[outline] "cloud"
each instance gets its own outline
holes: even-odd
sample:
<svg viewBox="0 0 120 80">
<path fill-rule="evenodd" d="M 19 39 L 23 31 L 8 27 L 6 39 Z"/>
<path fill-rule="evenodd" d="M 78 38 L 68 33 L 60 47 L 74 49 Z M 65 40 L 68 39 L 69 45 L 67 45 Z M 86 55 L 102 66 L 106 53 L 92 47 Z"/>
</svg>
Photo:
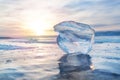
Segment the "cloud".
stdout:
<svg viewBox="0 0 120 80">
<path fill-rule="evenodd" d="M 0 34 L 7 34 L 7 32 L 18 32 L 18 34 L 20 34 L 25 31 L 23 29 L 21 26 L 22 25 L 22 21 L 24 22 L 27 15 L 35 14 L 35 17 L 42 18 L 46 21 L 51 23 L 51 25 L 49 29 L 52 29 L 52 26 L 62 21 L 69 20 L 74 20 L 80 22 L 89 24 L 94 26 L 95 29 L 100 30 L 104 29 L 104 27 L 108 27 L 106 29 L 110 28 L 112 30 L 119 29 L 120 29 L 120 23 L 119 25 L 120 17 L 120 1 L 118 0 L 0 0 Z M 36 16 L 37 15 L 39 16 Z M 115 29 L 114 28 L 115 26 Z"/>
<path fill-rule="evenodd" d="M 76 3 L 74 0 L 72 3 L 68 4 L 65 6 L 68 10 L 68 15 L 71 11 L 71 13 L 75 13 L 73 15 L 77 14 L 76 19 L 77 17 L 79 21 L 87 22 L 91 24 L 97 24 L 95 25 L 100 24 L 104 24 L 108 25 L 111 24 L 115 24 L 116 22 L 118 23 L 120 19 L 120 10 L 119 12 L 120 4 L 119 6 L 120 2 L 120 1 L 116 0 L 117 1 L 113 0 L 95 0 L 97 1 L 89 0 L 83 0 L 85 1 L 81 0 L 77 0 Z"/>
</svg>

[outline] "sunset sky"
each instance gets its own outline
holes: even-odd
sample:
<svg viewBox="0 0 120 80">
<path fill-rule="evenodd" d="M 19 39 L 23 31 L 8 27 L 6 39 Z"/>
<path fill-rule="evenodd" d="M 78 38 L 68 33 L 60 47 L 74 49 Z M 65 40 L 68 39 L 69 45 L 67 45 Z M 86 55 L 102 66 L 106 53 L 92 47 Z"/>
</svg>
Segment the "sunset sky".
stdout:
<svg viewBox="0 0 120 80">
<path fill-rule="evenodd" d="M 83 23 L 90 24 L 96 31 L 111 30 L 120 30 L 120 0 L 0 0 L 0 36 L 20 36 L 39 35 L 54 35 L 53 28 L 54 25 L 62 21 L 71 20 Z"/>
</svg>

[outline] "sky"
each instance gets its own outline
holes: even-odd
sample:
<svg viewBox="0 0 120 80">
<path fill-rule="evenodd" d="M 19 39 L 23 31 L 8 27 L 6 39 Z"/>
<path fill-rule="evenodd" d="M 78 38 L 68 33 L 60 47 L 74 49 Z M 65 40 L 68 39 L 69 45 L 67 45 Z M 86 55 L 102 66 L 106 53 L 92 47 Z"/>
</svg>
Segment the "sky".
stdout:
<svg viewBox="0 0 120 80">
<path fill-rule="evenodd" d="M 40 35 L 52 35 L 56 34 L 53 30 L 53 26 L 58 23 L 64 21 L 76 21 L 82 23 L 88 24 L 92 26 L 95 31 L 111 31 L 120 30 L 120 0 L 0 0 L 0 36 L 21 36 Z"/>
</svg>

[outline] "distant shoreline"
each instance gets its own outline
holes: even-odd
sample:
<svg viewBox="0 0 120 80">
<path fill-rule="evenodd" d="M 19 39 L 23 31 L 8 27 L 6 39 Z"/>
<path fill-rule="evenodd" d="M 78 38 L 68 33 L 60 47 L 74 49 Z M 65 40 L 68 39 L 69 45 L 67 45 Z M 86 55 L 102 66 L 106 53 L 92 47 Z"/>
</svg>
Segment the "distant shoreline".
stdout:
<svg viewBox="0 0 120 80">
<path fill-rule="evenodd" d="M 95 32 L 95 36 L 120 36 L 120 31 L 97 31 L 99 32 Z"/>
<path fill-rule="evenodd" d="M 97 31 L 96 33 L 95 31 L 95 36 L 120 36 L 120 31 Z M 35 38 L 40 37 L 47 38 L 56 37 L 58 35 L 49 35 L 45 36 L 41 35 L 43 36 L 29 36 L 17 37 L 2 37 L 4 36 L 0 37 L 0 39 L 10 39 L 23 38 L 32 38 L 35 37 L 33 38 L 37 37 Z"/>
<path fill-rule="evenodd" d="M 0 37 L 0 39 L 14 39 L 11 37 Z"/>
</svg>

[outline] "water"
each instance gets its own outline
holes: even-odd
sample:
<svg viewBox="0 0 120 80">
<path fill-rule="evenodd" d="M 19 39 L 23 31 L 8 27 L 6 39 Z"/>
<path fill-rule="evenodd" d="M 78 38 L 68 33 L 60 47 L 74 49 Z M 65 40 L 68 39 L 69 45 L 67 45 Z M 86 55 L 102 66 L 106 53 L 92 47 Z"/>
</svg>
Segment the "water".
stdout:
<svg viewBox="0 0 120 80">
<path fill-rule="evenodd" d="M 93 46 L 93 50 L 89 53 L 92 58 L 91 59 L 93 66 L 91 66 L 93 70 L 77 71 L 73 71 L 64 75 L 60 76 L 62 75 L 58 72 L 60 71 L 59 66 L 60 61 L 59 60 L 65 53 L 61 50 L 59 48 L 56 43 L 56 37 L 32 37 L 16 39 L 1 39 L 0 42 L 0 80 L 120 80 L 120 56 L 120 36 L 96 36 L 95 39 L 95 43 Z M 106 70 L 106 71 L 104 70 L 105 68 Z"/>
</svg>

